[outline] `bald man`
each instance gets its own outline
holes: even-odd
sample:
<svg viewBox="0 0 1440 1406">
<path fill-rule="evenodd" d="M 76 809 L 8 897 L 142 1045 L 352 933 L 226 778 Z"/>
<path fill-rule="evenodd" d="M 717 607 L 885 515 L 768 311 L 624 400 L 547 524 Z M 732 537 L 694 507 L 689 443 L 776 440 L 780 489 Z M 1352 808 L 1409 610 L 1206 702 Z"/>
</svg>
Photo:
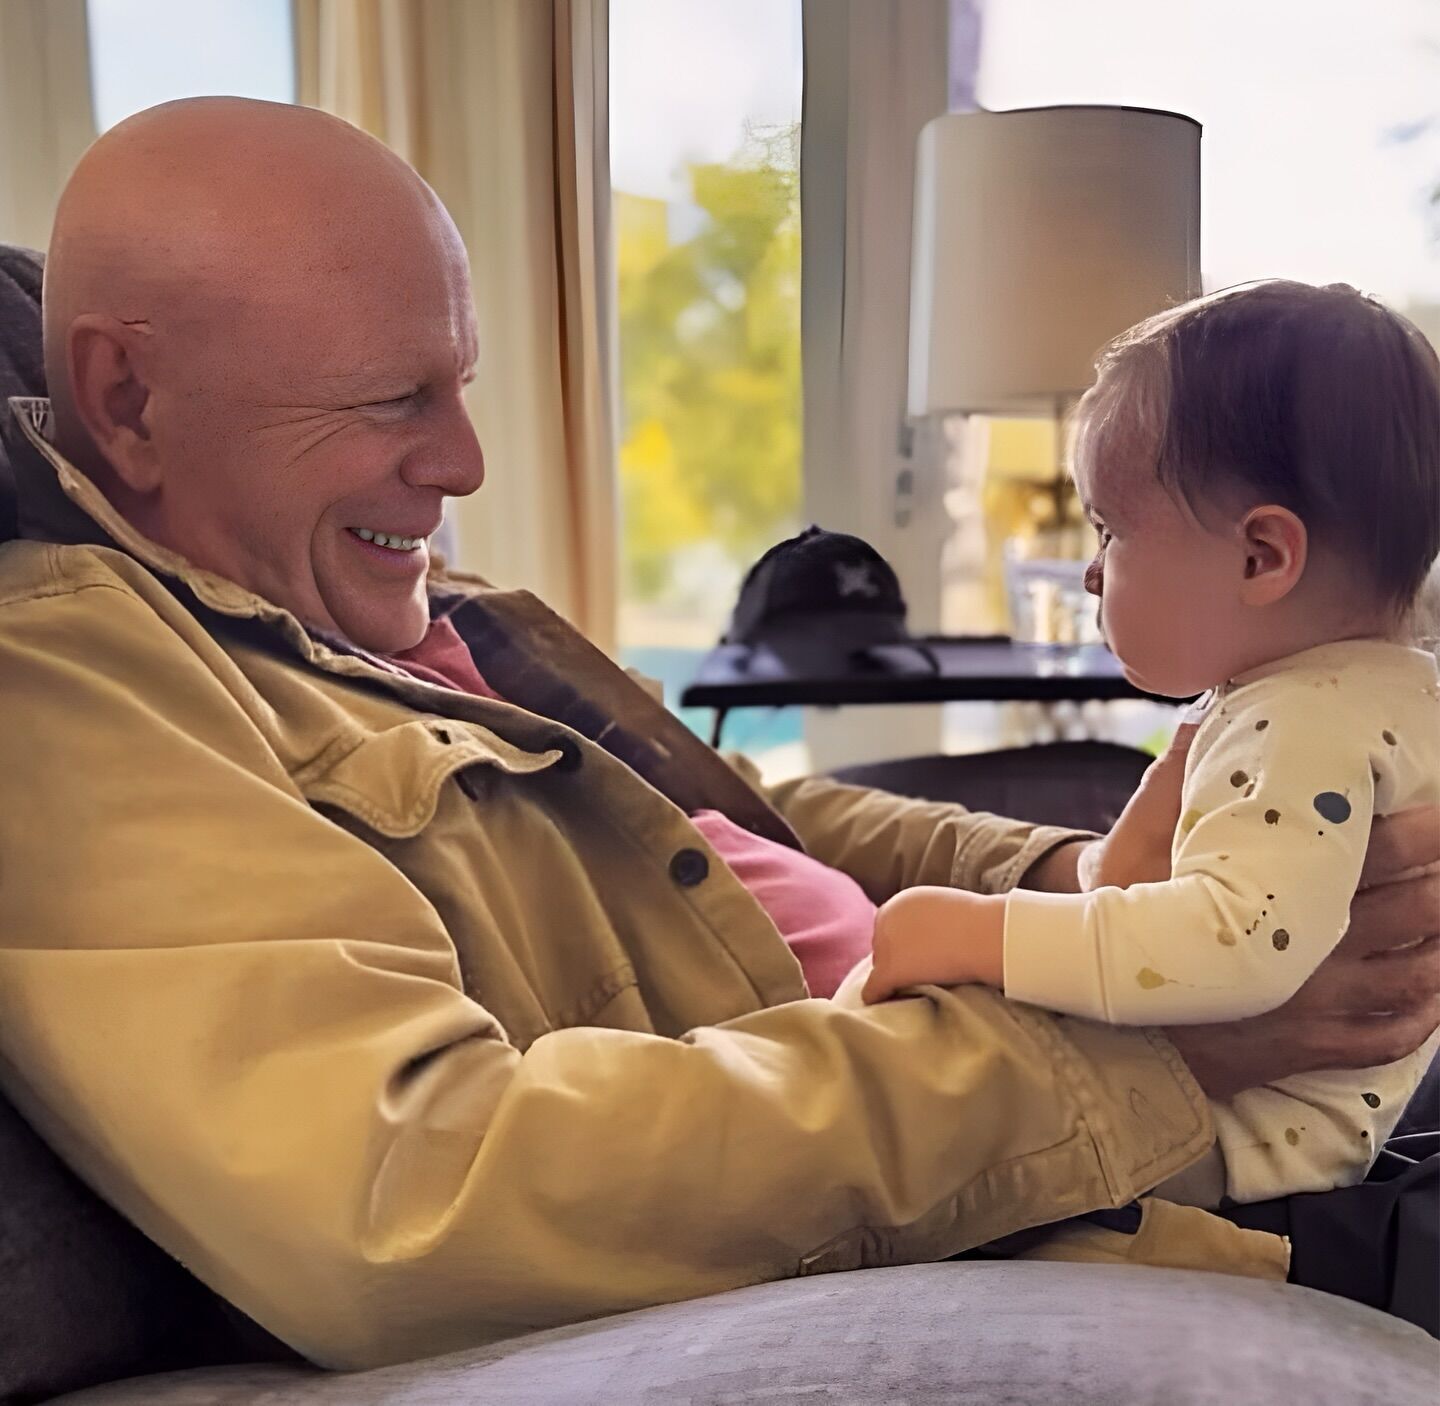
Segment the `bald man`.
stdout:
<svg viewBox="0 0 1440 1406">
<path fill-rule="evenodd" d="M 0 1065 L 7 1092 L 91 1184 L 223 1295 L 317 1363 L 350 1369 L 459 1348 L 535 1328 L 785 1276 L 947 1257 L 1018 1230 L 1125 1204 L 1199 1160 L 1214 1140 L 1205 1099 L 1310 1068 L 1380 1064 L 1417 1046 L 1437 1021 L 1432 947 L 1407 951 L 1440 899 L 1434 879 L 1391 881 L 1360 895 L 1346 944 L 1287 1008 L 1249 1023 L 1163 1035 L 1055 1018 L 978 990 L 939 990 L 868 1009 L 849 990 L 813 1000 L 791 950 L 808 924 L 863 953 L 874 903 L 909 885 L 1072 887 L 1085 837 L 811 779 L 760 792 L 535 599 L 442 571 L 425 550 L 446 499 L 480 487 L 484 461 L 461 396 L 478 354 L 464 248 L 432 191 L 385 149 L 337 120 L 293 107 L 207 99 L 141 113 L 97 142 L 76 170 L 57 215 L 45 288 L 46 369 L 54 401 L 14 401 L 21 539 L 0 549 L 0 752 L 11 803 L 0 809 Z M 1170 1207 L 1143 1254 L 1257 1274 L 1284 1275 L 1281 1240 Z M 1378 879 L 1438 858 L 1432 814 L 1377 827 L 1370 872 Z"/>
</svg>

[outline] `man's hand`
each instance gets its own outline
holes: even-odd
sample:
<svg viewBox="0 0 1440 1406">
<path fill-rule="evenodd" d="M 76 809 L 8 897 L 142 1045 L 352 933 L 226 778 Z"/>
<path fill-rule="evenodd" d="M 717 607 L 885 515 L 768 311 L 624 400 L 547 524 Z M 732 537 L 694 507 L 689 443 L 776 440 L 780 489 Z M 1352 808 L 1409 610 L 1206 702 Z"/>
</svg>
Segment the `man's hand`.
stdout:
<svg viewBox="0 0 1440 1406">
<path fill-rule="evenodd" d="M 979 982 L 998 988 L 1003 984 L 1004 897 L 978 895 L 945 887 L 919 886 L 904 890 L 881 906 L 877 914 L 873 944 L 873 966 L 861 993 L 867 1005 L 887 999 L 903 988 L 922 984 L 951 985 Z"/>
<path fill-rule="evenodd" d="M 1318 1069 L 1357 1069 L 1393 1062 L 1415 1051 L 1440 1024 L 1440 807 L 1426 807 L 1375 820 L 1360 888 L 1352 904 L 1350 928 L 1338 945 L 1289 1002 L 1270 1013 L 1231 1023 L 1173 1028 L 1165 1031 L 1211 1099 L 1228 1100 L 1243 1090 Z"/>
<path fill-rule="evenodd" d="M 1110 886 L 1125 888 L 1138 883 L 1163 882 L 1171 878 L 1171 853 L 1179 820 L 1187 754 L 1198 729 L 1198 722 L 1180 725 L 1168 749 L 1147 769 L 1138 788 L 1108 835 L 1088 845 L 1078 858 L 1077 878 L 1083 892 Z"/>
<path fill-rule="evenodd" d="M 1019 887 L 1050 892 L 1087 892 L 1105 886 L 1127 887 L 1141 882 L 1161 882 L 1171 877 L 1171 851 L 1179 819 L 1186 760 L 1199 723 L 1181 724 L 1167 751 L 1147 769 L 1138 788 L 1108 835 L 1096 840 L 1077 840 L 1056 847 L 1034 864 L 1021 879 Z"/>
</svg>

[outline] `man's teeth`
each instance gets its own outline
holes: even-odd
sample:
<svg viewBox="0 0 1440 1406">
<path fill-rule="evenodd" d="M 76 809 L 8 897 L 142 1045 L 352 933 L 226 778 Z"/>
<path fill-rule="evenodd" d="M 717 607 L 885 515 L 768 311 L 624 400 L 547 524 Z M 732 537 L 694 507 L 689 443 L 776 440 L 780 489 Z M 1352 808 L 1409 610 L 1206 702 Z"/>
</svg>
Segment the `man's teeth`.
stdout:
<svg viewBox="0 0 1440 1406">
<path fill-rule="evenodd" d="M 362 540 L 393 549 L 406 551 L 412 550 L 427 540 L 423 537 L 403 537 L 393 534 L 380 533 L 367 528 L 353 529 Z"/>
</svg>

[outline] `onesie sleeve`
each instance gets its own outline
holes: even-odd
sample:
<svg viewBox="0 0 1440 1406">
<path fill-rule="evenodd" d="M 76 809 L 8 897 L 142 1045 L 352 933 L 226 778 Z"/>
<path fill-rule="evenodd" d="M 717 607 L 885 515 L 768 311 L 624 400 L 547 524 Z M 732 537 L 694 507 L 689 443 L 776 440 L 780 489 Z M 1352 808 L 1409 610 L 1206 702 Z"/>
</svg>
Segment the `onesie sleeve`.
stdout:
<svg viewBox="0 0 1440 1406">
<path fill-rule="evenodd" d="M 1006 995 L 1045 1008 L 1117 1024 L 1203 1023 L 1257 1015 L 1287 1002 L 1344 934 L 1368 843 L 1375 784 L 1368 739 L 1337 679 L 1307 674 L 1271 676 L 1221 697 L 1197 736 L 1167 881 L 1069 896 L 1016 891 L 1007 902 L 1004 965 Z"/>
</svg>

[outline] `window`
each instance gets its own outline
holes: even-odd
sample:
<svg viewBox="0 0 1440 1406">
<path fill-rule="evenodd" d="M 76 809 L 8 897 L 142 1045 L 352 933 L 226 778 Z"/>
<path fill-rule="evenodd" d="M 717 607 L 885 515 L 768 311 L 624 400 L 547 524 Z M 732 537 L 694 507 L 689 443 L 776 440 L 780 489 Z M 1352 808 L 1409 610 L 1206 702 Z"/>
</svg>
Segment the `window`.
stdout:
<svg viewBox="0 0 1440 1406">
<path fill-rule="evenodd" d="M 1180 111 L 1202 122 L 1202 270 L 1206 292 L 1259 277 L 1282 276 L 1313 282 L 1345 281 L 1374 293 L 1423 324 L 1434 341 L 1440 302 L 1440 14 L 1428 0 L 1356 5 L 1347 0 L 1211 0 L 1195 5 L 1156 5 L 1150 0 L 1094 0 L 1083 6 L 1062 6 L 1047 0 L 1010 0 L 986 8 L 977 95 L 981 105 L 995 109 L 1070 102 L 1122 103 Z"/>
<path fill-rule="evenodd" d="M 1201 280 L 1205 292 L 1268 276 L 1347 282 L 1384 298 L 1440 343 L 1440 11 L 1428 0 L 1359 5 L 1340 0 L 1210 0 L 1170 6 L 1147 0 L 1093 0 L 1082 6 L 1052 0 L 1007 0 L 984 6 L 975 99 L 992 110 L 1071 103 L 1125 104 L 1179 111 L 1202 123 Z M 998 421 L 953 430 L 970 437 L 950 454 L 950 472 L 970 454 L 979 472 L 953 493 L 957 532 L 949 550 L 957 567 L 946 575 L 945 627 L 956 631 L 1007 627 L 1008 619 L 998 560 L 999 540 L 1019 527 L 1055 461 L 1054 427 L 1040 421 Z M 1108 705 L 1107 730 L 1121 741 L 1164 740 L 1158 712 L 1140 704 Z M 982 512 L 990 540 L 988 560 L 970 528 Z"/>
<path fill-rule="evenodd" d="M 798 144 L 802 73 L 800 0 L 610 0 L 612 178 L 619 286 L 622 540 L 620 638 L 624 660 L 665 682 L 669 704 L 722 632 L 745 568 L 766 548 L 797 529 L 801 498 L 800 259 Z M 800 745 L 798 713 L 740 715 L 727 731 L 727 741 L 754 753 Z M 701 731 L 709 717 L 686 718 Z"/>
<path fill-rule="evenodd" d="M 291 4 L 286 0 L 96 0 L 87 0 L 93 96 L 97 129 L 102 132 L 127 117 L 150 106 L 184 97 L 223 93 L 293 103 L 295 90 Z"/>
</svg>

